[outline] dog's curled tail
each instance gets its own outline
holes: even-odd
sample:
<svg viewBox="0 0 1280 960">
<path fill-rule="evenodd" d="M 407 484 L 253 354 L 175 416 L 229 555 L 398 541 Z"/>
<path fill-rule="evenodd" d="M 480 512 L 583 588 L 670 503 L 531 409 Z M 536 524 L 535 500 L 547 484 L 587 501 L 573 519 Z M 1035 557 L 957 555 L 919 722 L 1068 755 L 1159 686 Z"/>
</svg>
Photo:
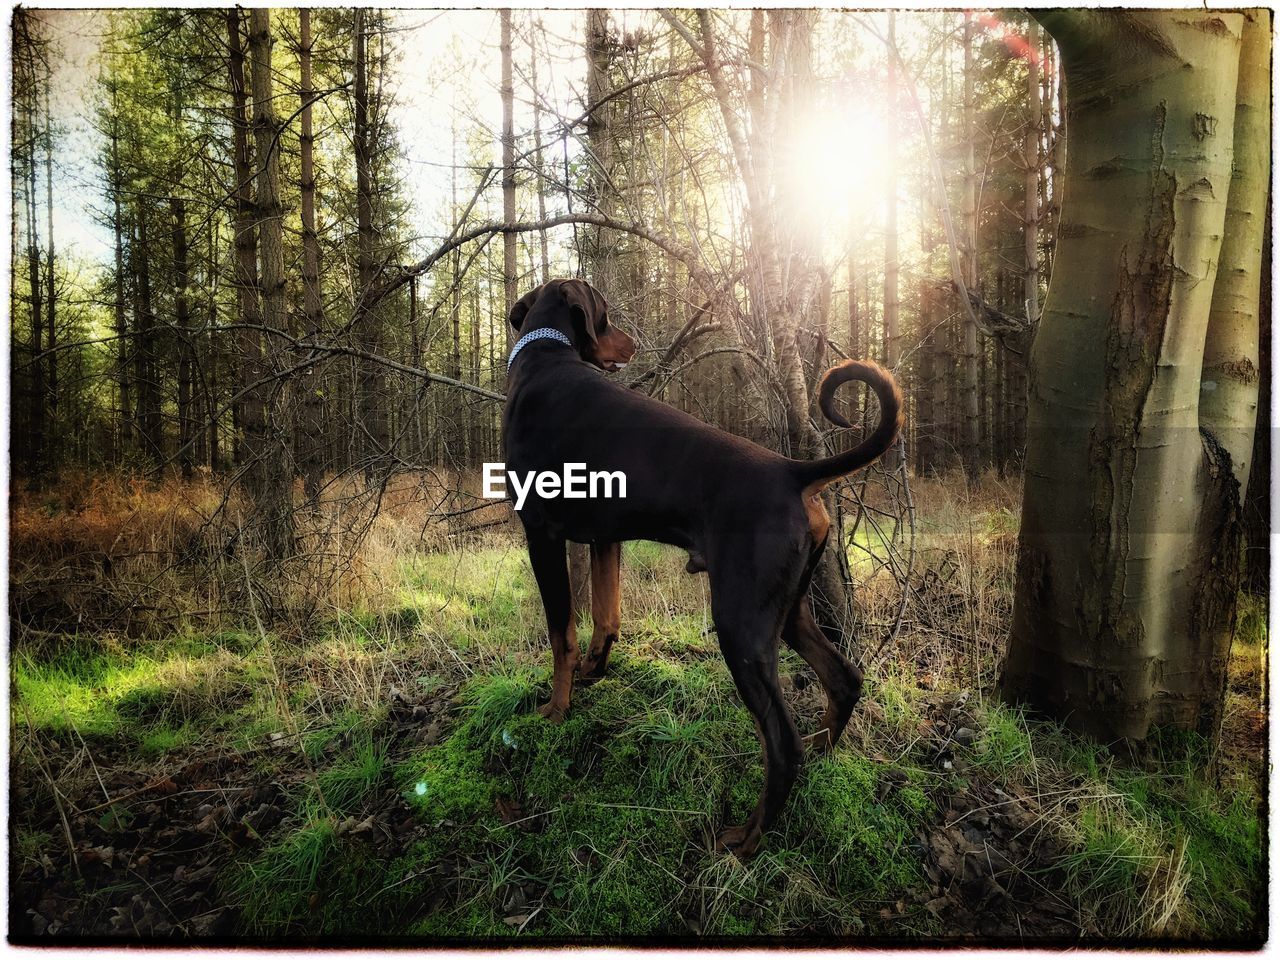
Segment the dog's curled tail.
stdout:
<svg viewBox="0 0 1280 960">
<path fill-rule="evenodd" d="M 890 448 L 897 438 L 903 423 L 903 397 L 891 373 L 873 361 L 847 360 L 829 369 L 820 383 L 818 401 L 823 414 L 835 425 L 846 428 L 854 426 L 833 407 L 835 391 L 845 383 L 855 380 L 866 383 L 876 395 L 880 409 L 880 418 L 876 429 L 852 450 L 815 461 L 796 461 L 798 474 L 806 489 L 806 496 L 832 481 L 870 464 Z"/>
</svg>

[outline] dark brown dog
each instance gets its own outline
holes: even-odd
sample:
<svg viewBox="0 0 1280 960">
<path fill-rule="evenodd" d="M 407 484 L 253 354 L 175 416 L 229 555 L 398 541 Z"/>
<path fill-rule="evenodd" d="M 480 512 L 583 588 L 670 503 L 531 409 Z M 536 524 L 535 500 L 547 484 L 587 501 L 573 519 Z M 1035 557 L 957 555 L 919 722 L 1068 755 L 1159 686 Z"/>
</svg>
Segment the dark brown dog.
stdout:
<svg viewBox="0 0 1280 960">
<path fill-rule="evenodd" d="M 528 293 L 511 308 L 510 323 L 523 335 L 546 328 L 547 338 L 533 340 L 516 352 L 510 368 L 503 431 L 507 470 L 562 473 L 565 463 L 585 463 L 588 471 L 622 471 L 626 477 L 626 499 L 539 498 L 533 491 L 520 512 L 532 565 L 544 605 L 554 660 L 552 695 L 539 712 L 557 723 L 568 709 L 575 671 L 584 681 L 602 676 L 620 625 L 619 542 L 645 538 L 689 550 L 689 570 L 709 573 L 713 616 L 720 647 L 745 705 L 753 715 L 764 753 L 766 780 L 762 796 L 745 824 L 721 832 L 718 846 L 750 857 L 788 798 L 803 755 L 803 742 L 783 702 L 776 669 L 779 636 L 812 666 L 827 694 L 827 712 L 811 743 L 817 750 L 831 749 L 842 733 L 861 692 L 862 674 L 823 634 L 813 619 L 807 594 L 810 576 L 828 536 L 829 518 L 818 494 L 827 484 L 874 461 L 895 441 L 901 426 L 902 397 L 892 376 L 874 363 L 849 360 L 827 371 L 819 390 L 819 407 L 834 424 L 851 426 L 831 405 L 836 387 L 851 380 L 864 381 L 877 393 L 881 411 L 877 429 L 852 451 L 810 462 L 788 459 L 603 378 L 599 370 L 617 369 L 634 356 L 634 341 L 609 323 L 608 305 L 596 290 L 582 280 L 553 280 Z M 566 560 L 566 540 L 591 544 L 593 637 L 585 658 L 579 659 Z M 550 338 L 557 330 L 570 344 Z"/>
</svg>

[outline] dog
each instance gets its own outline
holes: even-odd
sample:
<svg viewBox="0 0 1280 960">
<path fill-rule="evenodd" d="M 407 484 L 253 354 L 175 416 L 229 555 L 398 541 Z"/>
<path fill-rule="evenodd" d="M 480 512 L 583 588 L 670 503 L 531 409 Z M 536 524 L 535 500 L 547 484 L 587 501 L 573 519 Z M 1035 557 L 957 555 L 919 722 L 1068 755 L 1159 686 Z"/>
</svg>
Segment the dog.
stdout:
<svg viewBox="0 0 1280 960">
<path fill-rule="evenodd" d="M 688 571 L 709 574 L 712 614 L 719 645 L 745 706 L 753 716 L 764 755 L 765 786 L 747 822 L 720 832 L 716 848 L 750 858 L 789 797 L 804 754 L 804 743 L 784 704 L 777 669 L 779 637 L 812 666 L 828 697 L 825 717 L 809 745 L 817 752 L 831 749 L 840 737 L 861 694 L 863 674 L 827 639 L 814 620 L 807 593 L 811 575 L 827 541 L 830 521 L 819 494 L 826 485 L 873 462 L 895 442 L 902 425 L 902 396 L 892 375 L 873 362 L 848 360 L 828 370 L 819 386 L 819 407 L 839 427 L 852 426 L 832 405 L 837 387 L 854 379 L 868 384 L 878 397 L 881 418 L 873 432 L 852 450 L 814 461 L 791 460 L 607 379 L 601 372 L 619 370 L 635 356 L 635 341 L 611 323 L 605 298 L 584 280 L 562 279 L 544 283 L 512 305 L 508 320 L 521 337 L 510 355 L 502 434 L 508 470 L 559 472 L 565 463 L 585 463 L 589 470 L 622 471 L 628 480 L 625 499 L 595 499 L 530 496 L 519 514 L 545 613 L 554 663 L 551 697 L 538 712 L 557 723 L 568 711 L 574 676 L 587 683 L 603 675 L 620 627 L 620 543 L 641 538 L 673 545 L 689 552 Z M 578 651 L 565 542 L 590 544 L 592 639 L 584 657 Z"/>
</svg>

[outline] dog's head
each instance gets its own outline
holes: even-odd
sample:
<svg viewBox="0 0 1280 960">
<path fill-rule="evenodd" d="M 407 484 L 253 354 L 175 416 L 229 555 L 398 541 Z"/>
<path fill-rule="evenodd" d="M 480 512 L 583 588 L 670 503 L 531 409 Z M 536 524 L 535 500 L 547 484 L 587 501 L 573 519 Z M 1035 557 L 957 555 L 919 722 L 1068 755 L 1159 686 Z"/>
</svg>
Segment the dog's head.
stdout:
<svg viewBox="0 0 1280 960">
<path fill-rule="evenodd" d="M 551 327 L 567 335 L 582 359 L 608 371 L 620 370 L 632 359 L 636 350 L 635 342 L 629 335 L 610 323 L 608 303 L 597 290 L 585 281 L 577 279 L 558 279 L 546 282 L 525 295 L 512 306 L 509 316 L 511 325 L 522 334 L 541 327 Z"/>
</svg>

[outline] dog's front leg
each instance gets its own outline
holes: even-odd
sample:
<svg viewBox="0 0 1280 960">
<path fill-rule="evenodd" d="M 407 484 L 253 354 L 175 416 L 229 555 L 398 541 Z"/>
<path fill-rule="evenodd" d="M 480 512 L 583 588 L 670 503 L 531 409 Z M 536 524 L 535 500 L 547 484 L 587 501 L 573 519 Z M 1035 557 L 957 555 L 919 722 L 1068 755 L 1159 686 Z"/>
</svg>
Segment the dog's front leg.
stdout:
<svg viewBox="0 0 1280 960">
<path fill-rule="evenodd" d="M 555 723 L 562 721 L 569 706 L 571 691 L 579 654 L 573 617 L 573 607 L 566 558 L 566 541 L 526 527 L 526 536 L 531 563 L 543 602 L 554 659 L 552 690 L 550 701 L 539 708 L 539 713 Z"/>
</svg>

